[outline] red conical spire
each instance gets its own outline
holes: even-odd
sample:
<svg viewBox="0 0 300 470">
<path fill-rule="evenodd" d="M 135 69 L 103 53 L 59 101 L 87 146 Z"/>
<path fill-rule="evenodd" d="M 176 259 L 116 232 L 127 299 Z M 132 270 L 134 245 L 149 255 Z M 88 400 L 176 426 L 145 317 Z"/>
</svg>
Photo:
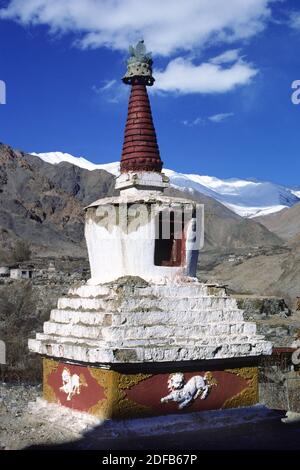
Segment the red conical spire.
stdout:
<svg viewBox="0 0 300 470">
<path fill-rule="evenodd" d="M 147 52 L 143 40 L 140 40 L 135 47 L 131 46 L 129 48 L 130 56 L 127 61 L 127 71 L 122 80 L 125 84 L 131 85 L 131 93 L 129 101 L 127 122 L 126 124 L 124 141 L 121 160 L 121 173 L 132 171 L 138 171 L 161 172 L 162 166 L 156 136 L 155 129 L 153 123 L 151 109 L 146 86 L 152 86 L 155 80 L 152 75 L 152 60 L 151 53 Z"/>
<path fill-rule="evenodd" d="M 162 160 L 161 162 L 152 116 L 150 104 L 145 84 L 140 84 L 137 79 L 137 83 L 132 83 L 131 93 L 129 101 L 127 122 L 126 123 L 125 134 L 121 162 L 121 172 L 136 171 L 151 171 L 160 172 L 162 168 Z"/>
</svg>

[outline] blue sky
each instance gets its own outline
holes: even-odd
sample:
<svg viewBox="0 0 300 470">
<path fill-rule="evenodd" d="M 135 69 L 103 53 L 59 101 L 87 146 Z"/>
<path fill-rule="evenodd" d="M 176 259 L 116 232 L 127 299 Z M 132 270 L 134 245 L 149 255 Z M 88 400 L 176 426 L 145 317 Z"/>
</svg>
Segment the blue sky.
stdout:
<svg viewBox="0 0 300 470">
<path fill-rule="evenodd" d="M 298 0 L 181 0 L 171 9 L 170 0 L 145 2 L 134 0 L 16 0 L 0 2 L 0 79 L 6 82 L 8 103 L 0 106 L 0 141 L 28 152 L 61 151 L 84 157 L 96 163 L 104 163 L 119 160 L 127 109 L 128 88 L 119 81 L 126 69 L 125 63 L 127 46 L 143 35 L 149 49 L 153 51 L 156 84 L 149 94 L 162 157 L 166 167 L 187 173 L 200 173 L 224 178 L 237 177 L 269 180 L 292 186 L 300 186 L 300 162 L 299 149 L 300 105 L 291 104 L 292 82 L 300 78 L 300 6 Z"/>
</svg>

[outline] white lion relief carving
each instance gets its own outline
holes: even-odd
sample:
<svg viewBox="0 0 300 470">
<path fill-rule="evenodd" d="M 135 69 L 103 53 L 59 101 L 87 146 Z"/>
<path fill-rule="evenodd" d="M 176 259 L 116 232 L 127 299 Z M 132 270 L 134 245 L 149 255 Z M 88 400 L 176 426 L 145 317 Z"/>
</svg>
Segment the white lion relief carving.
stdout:
<svg viewBox="0 0 300 470">
<path fill-rule="evenodd" d="M 183 373 L 174 373 L 169 376 L 168 387 L 170 394 L 160 399 L 162 403 L 166 403 L 170 401 L 174 401 L 179 403 L 178 409 L 182 409 L 184 408 L 200 397 L 201 400 L 204 400 L 208 395 L 212 387 L 217 385 L 217 382 L 214 378 L 211 372 L 206 372 L 204 376 L 196 375 L 186 382 L 185 378 Z"/>
<path fill-rule="evenodd" d="M 80 377 L 76 374 L 71 375 L 70 371 L 68 368 L 64 368 L 62 374 L 62 380 L 63 384 L 60 388 L 60 390 L 65 392 L 68 396 L 67 395 L 67 400 L 70 401 L 76 393 L 78 396 L 80 393 L 80 387 L 83 386 L 87 386 L 86 381 L 82 382 L 81 377 Z"/>
</svg>

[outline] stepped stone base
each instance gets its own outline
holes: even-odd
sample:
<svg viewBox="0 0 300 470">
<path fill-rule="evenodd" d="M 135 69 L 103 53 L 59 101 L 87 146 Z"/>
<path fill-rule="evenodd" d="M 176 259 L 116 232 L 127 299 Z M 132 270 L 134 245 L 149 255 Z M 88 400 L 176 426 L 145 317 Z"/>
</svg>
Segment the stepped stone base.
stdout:
<svg viewBox="0 0 300 470">
<path fill-rule="evenodd" d="M 59 299 L 57 309 L 52 310 L 50 320 L 44 324 L 43 333 L 38 333 L 35 340 L 29 340 L 30 350 L 49 357 L 44 359 L 44 398 L 49 401 L 92 414 L 102 419 L 111 418 L 129 418 L 252 405 L 258 402 L 257 389 L 257 368 L 260 356 L 271 354 L 272 345 L 256 332 L 256 324 L 243 320 L 243 311 L 238 308 L 235 299 L 227 296 L 224 289 L 202 284 L 192 279 L 176 284 L 150 285 L 140 278 L 122 278 L 113 283 L 95 286 L 87 285 L 70 289 L 67 297 Z"/>
<path fill-rule="evenodd" d="M 223 288 L 210 287 L 198 282 L 181 282 L 177 284 L 151 285 L 139 278 L 126 278 L 106 285 L 91 286 L 87 285 L 70 289 L 67 297 L 58 299 L 58 308 L 51 311 L 50 321 L 44 323 L 43 333 L 38 333 L 35 339 L 29 340 L 29 347 L 31 351 L 44 355 L 92 364 L 106 364 L 185 361 L 209 359 L 219 359 L 267 355 L 272 353 L 272 344 L 256 333 L 256 324 L 244 321 L 243 311 L 238 308 L 235 299 L 227 296 Z"/>
</svg>

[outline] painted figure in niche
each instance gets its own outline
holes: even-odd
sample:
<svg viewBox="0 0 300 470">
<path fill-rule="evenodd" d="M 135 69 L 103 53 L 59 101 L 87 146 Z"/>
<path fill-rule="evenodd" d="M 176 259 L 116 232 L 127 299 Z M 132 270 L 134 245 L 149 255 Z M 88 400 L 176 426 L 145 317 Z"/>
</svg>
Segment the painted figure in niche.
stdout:
<svg viewBox="0 0 300 470">
<path fill-rule="evenodd" d="M 69 369 L 68 368 L 64 368 L 62 374 L 62 380 L 63 384 L 60 388 L 60 390 L 64 392 L 68 395 L 67 397 L 67 401 L 70 401 L 73 397 L 75 394 L 79 395 L 81 386 L 87 386 L 86 382 L 83 376 L 82 375 L 80 376 L 76 374 L 72 375 Z"/>
<path fill-rule="evenodd" d="M 170 401 L 174 401 L 179 403 L 178 409 L 182 409 L 188 406 L 198 398 L 202 400 L 206 399 L 212 387 L 217 385 L 217 381 L 216 381 L 211 372 L 206 372 L 204 376 L 196 375 L 186 382 L 185 378 L 183 373 L 174 373 L 169 376 L 168 387 L 170 394 L 160 399 L 162 403 L 166 403 Z"/>
</svg>

